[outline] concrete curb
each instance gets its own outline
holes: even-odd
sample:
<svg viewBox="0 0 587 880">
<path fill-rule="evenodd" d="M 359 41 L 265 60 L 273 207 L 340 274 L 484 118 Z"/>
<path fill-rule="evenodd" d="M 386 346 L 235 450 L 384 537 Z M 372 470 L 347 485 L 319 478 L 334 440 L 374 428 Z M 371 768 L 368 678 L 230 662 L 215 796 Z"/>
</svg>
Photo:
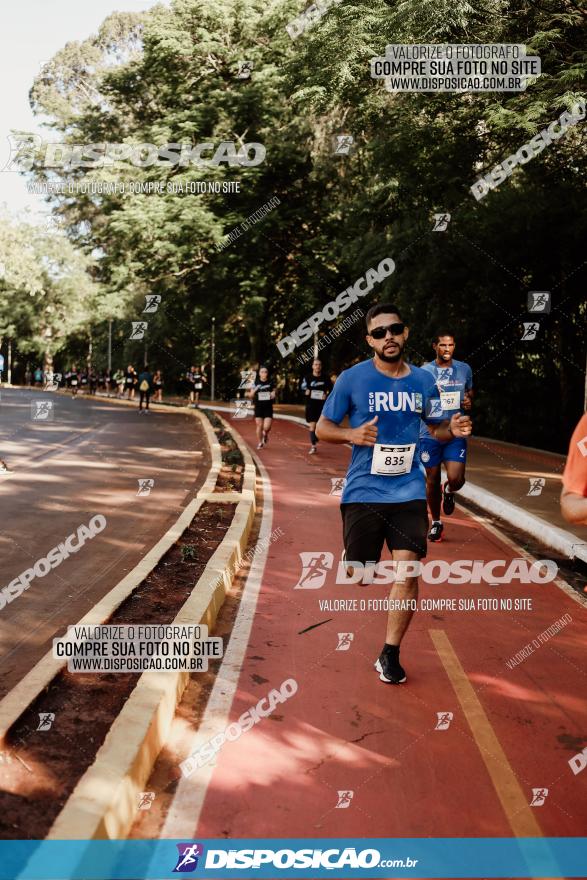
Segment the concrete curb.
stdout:
<svg viewBox="0 0 587 880">
<path fill-rule="evenodd" d="M 544 520 L 527 512 L 494 494 L 468 481 L 459 491 L 457 495 L 476 504 L 487 512 L 500 517 L 511 525 L 522 530 L 550 548 L 570 559 L 578 559 L 587 563 L 587 544 L 571 533 L 550 524 Z"/>
<path fill-rule="evenodd" d="M 120 839 L 126 836 L 136 816 L 139 793 L 143 790 L 159 753 L 167 738 L 177 705 L 189 680 L 188 671 L 166 672 L 147 672 L 142 674 L 125 705 L 113 724 L 92 765 L 81 778 L 47 835 L 47 839 Z M 242 493 L 199 493 L 198 501 L 221 502 L 239 498 L 231 526 L 194 587 L 172 624 L 200 623 L 212 628 L 232 580 L 233 572 L 243 556 L 255 513 L 255 470 L 252 458 L 236 432 L 223 421 L 224 426 L 233 433 L 243 456 L 245 467 Z"/>
<path fill-rule="evenodd" d="M 135 567 L 82 618 L 75 626 L 103 624 L 131 593 L 155 567 L 160 560 L 178 540 L 206 500 L 206 495 L 200 496 L 201 489 L 186 507 L 176 521 Z M 49 650 L 27 674 L 0 702 L 0 744 L 2 744 L 9 729 L 65 665 L 66 661 L 54 658 Z M 208 419 L 196 410 L 190 410 L 201 422 L 212 453 L 212 464 L 204 486 L 214 486 L 221 466 L 221 456 L 220 447 Z M 124 405 L 130 402 L 118 401 Z"/>
</svg>

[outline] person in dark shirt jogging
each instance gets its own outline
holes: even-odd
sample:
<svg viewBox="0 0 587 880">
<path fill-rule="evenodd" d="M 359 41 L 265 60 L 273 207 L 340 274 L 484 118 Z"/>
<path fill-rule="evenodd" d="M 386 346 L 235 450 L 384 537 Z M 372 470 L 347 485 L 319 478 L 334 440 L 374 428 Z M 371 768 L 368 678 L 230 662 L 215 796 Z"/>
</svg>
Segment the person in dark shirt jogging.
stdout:
<svg viewBox="0 0 587 880">
<path fill-rule="evenodd" d="M 139 413 L 145 412 L 145 414 L 149 413 L 149 406 L 150 398 L 153 388 L 153 377 L 149 369 L 148 365 L 145 365 L 142 372 L 138 375 L 139 403 Z M 145 408 L 143 411 L 143 403 L 145 403 Z"/>
</svg>

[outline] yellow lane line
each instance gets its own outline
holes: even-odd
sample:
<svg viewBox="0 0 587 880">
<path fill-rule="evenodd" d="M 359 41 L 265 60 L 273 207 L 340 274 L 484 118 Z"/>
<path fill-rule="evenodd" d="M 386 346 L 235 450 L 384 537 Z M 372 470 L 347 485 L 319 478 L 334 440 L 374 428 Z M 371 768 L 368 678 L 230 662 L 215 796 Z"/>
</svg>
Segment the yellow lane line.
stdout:
<svg viewBox="0 0 587 880">
<path fill-rule="evenodd" d="M 441 630 L 429 630 L 430 636 L 455 692 L 503 808 L 511 828 L 516 837 L 539 837 L 544 836 L 533 812 L 482 705 L 473 688 L 445 631 Z"/>
</svg>

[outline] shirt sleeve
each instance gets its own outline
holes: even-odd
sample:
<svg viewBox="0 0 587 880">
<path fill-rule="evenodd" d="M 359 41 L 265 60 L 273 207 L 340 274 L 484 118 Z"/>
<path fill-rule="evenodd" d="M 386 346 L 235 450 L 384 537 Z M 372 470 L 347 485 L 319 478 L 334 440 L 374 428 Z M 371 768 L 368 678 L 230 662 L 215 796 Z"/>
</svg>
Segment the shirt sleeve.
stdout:
<svg viewBox="0 0 587 880">
<path fill-rule="evenodd" d="M 465 390 L 468 391 L 472 389 L 473 387 L 472 372 L 471 368 L 468 364 L 466 368 L 465 385 Z"/>
<path fill-rule="evenodd" d="M 587 412 L 579 422 L 571 438 L 567 460 L 563 475 L 563 485 L 565 490 L 587 498 Z"/>
<path fill-rule="evenodd" d="M 338 425 L 346 416 L 350 414 L 352 399 L 350 391 L 350 386 L 347 377 L 347 371 L 344 371 L 339 377 L 332 391 L 327 398 L 322 413 L 323 416 Z"/>
</svg>

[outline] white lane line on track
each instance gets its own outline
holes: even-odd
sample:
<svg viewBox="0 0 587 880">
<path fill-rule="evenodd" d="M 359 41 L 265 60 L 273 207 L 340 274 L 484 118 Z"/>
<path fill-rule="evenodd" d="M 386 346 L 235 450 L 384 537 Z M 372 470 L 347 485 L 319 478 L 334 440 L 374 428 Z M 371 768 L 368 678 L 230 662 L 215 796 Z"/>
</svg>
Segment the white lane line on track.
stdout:
<svg viewBox="0 0 587 880">
<path fill-rule="evenodd" d="M 239 609 L 224 659 L 218 673 L 199 727 L 190 740 L 187 756 L 199 748 L 227 725 L 250 636 L 270 543 L 269 539 L 272 531 L 273 509 L 271 484 L 267 471 L 257 456 L 251 452 L 259 469 L 263 484 L 263 509 L 258 541 L 267 540 L 253 558 L 243 591 Z M 216 765 L 216 759 L 196 770 L 190 777 L 181 777 L 159 836 L 162 839 L 191 839 L 196 829 L 209 784 Z"/>
<path fill-rule="evenodd" d="M 522 548 L 521 546 L 488 520 L 486 516 L 481 516 L 468 509 L 463 507 L 463 509 L 469 517 L 478 523 L 483 528 L 492 534 L 515 553 L 517 558 L 523 558 L 528 560 L 532 563 L 538 560 L 538 556 L 531 553 Z M 587 606 L 587 598 L 579 593 L 566 581 L 561 576 L 557 576 L 552 583 L 560 589 L 570 598 L 582 606 Z"/>
</svg>

